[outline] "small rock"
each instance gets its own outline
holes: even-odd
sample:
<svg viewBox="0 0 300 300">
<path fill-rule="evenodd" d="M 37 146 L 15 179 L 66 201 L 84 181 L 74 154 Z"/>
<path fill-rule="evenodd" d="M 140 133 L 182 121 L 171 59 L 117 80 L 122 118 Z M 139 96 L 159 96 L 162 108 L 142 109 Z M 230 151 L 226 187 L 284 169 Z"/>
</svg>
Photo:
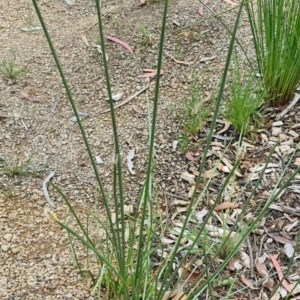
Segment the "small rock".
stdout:
<svg viewBox="0 0 300 300">
<path fill-rule="evenodd" d="M 14 248 L 11 248 L 12 253 L 15 254 L 19 253 L 20 252 L 18 248 L 16 247 L 12 247 Z"/>
<path fill-rule="evenodd" d="M 5 252 L 9 249 L 9 246 L 7 245 L 2 245 L 1 248 L 2 251 Z"/>
<path fill-rule="evenodd" d="M 69 299 L 73 297 L 74 296 L 70 293 L 66 294 L 65 297 Z"/>
<path fill-rule="evenodd" d="M 4 238 L 7 242 L 11 241 L 12 237 L 12 234 L 6 234 L 5 233 Z"/>
</svg>

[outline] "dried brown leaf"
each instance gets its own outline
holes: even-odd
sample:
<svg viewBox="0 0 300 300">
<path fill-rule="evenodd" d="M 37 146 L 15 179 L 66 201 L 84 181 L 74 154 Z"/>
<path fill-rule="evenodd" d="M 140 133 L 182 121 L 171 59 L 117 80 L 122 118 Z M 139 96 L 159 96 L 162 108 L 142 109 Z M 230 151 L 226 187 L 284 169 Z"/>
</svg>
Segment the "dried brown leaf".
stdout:
<svg viewBox="0 0 300 300">
<path fill-rule="evenodd" d="M 260 289 L 255 287 L 254 287 L 252 282 L 247 279 L 243 273 L 240 275 L 240 277 L 243 283 L 251 289 L 255 290 Z"/>
<path fill-rule="evenodd" d="M 282 282 L 282 286 L 290 293 L 291 289 L 290 291 L 290 287 L 289 285 L 285 279 L 283 279 L 283 274 L 282 272 L 279 264 L 275 257 L 273 255 L 269 255 L 270 258 L 278 274 L 278 277 L 281 282 Z"/>
<path fill-rule="evenodd" d="M 240 253 L 240 257 L 242 265 L 250 269 L 250 258 L 248 254 L 246 252 L 242 251 Z"/>
<path fill-rule="evenodd" d="M 255 266 L 261 278 L 264 278 L 268 276 L 268 272 L 266 267 L 265 264 L 263 264 L 257 263 Z"/>
<path fill-rule="evenodd" d="M 124 47 L 133 54 L 134 54 L 132 48 L 125 42 L 117 38 L 110 36 L 105 36 L 105 38 L 109 40 L 119 44 Z"/>
<path fill-rule="evenodd" d="M 195 159 L 190 152 L 187 152 L 186 155 L 185 155 L 188 160 L 192 161 L 196 160 Z"/>
<path fill-rule="evenodd" d="M 213 56 L 209 57 L 204 57 L 200 59 L 200 63 L 203 62 L 204 62 L 215 59 L 217 56 Z"/>
<path fill-rule="evenodd" d="M 181 268 L 182 274 L 182 279 L 185 280 L 190 283 L 196 281 L 200 279 L 200 273 L 194 270 L 192 271 L 190 271 L 190 263 L 189 263 L 185 265 Z"/>
<path fill-rule="evenodd" d="M 140 6 L 145 6 L 147 2 L 147 0 L 140 0 Z"/>
<path fill-rule="evenodd" d="M 200 16 L 203 16 L 203 5 L 201 5 L 200 4 L 199 9 L 198 11 Z"/>
<path fill-rule="evenodd" d="M 230 0 L 222 0 L 225 2 L 233 6 L 239 5 L 238 4 Z"/>
<path fill-rule="evenodd" d="M 182 300 L 186 300 L 187 298 L 187 297 L 184 293 L 184 292 L 178 289 L 177 289 L 172 292 L 166 292 L 162 299 L 163 300 L 178 300 L 178 299 Z"/>
<path fill-rule="evenodd" d="M 280 235 L 279 234 L 269 233 L 266 231 L 269 236 L 279 243 L 284 244 L 292 244 L 290 245 L 294 246 L 296 245 L 296 241 L 283 237 Z"/>
<path fill-rule="evenodd" d="M 229 128 L 231 123 L 227 121 L 225 121 L 225 123 L 224 128 L 217 132 L 216 134 L 220 134 L 226 132 Z"/>
<path fill-rule="evenodd" d="M 223 202 L 223 203 L 219 205 L 214 208 L 215 211 L 224 210 L 222 209 L 236 208 L 240 206 L 239 203 L 229 202 Z"/>
<path fill-rule="evenodd" d="M 85 35 L 82 34 L 81 37 L 82 40 L 87 47 L 89 47 L 90 46 L 88 41 Z"/>
<path fill-rule="evenodd" d="M 144 115 L 148 114 L 146 113 L 136 105 L 133 105 L 132 107 L 134 110 L 136 112 L 143 115 Z"/>
</svg>

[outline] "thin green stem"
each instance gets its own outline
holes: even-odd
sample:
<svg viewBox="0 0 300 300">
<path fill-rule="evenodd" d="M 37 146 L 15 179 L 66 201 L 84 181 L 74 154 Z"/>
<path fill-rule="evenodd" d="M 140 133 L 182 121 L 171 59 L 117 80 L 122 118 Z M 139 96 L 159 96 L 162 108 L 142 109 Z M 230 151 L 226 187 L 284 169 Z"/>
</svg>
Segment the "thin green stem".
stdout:
<svg viewBox="0 0 300 300">
<path fill-rule="evenodd" d="M 154 100 L 152 116 L 152 125 L 150 137 L 149 153 L 147 169 L 147 175 L 145 185 L 145 190 L 144 199 L 142 199 L 144 208 L 143 207 L 140 225 L 138 244 L 138 253 L 136 270 L 137 274 L 141 274 L 142 267 L 143 253 L 143 235 L 144 223 L 146 214 L 146 210 L 147 204 L 144 202 L 150 201 L 149 196 L 149 192 L 151 188 L 150 181 L 151 183 L 151 178 L 152 166 L 154 150 L 154 143 L 156 124 L 158 107 L 159 93 L 160 75 L 156 75 L 156 80 Z M 167 16 L 168 4 L 168 0 L 164 0 L 164 6 L 163 17 L 161 31 L 160 41 L 158 55 L 157 70 L 157 74 L 160 74 L 161 70 L 163 55 L 163 48 L 165 37 Z M 143 279 L 137 276 L 136 280 L 136 284 L 139 288 L 140 284 Z"/>
<path fill-rule="evenodd" d="M 118 199 L 115 199 L 115 206 L 120 208 L 116 216 L 117 222 L 119 224 L 119 212 L 121 218 L 120 222 L 123 226 L 125 224 L 124 205 L 123 178 L 122 180 L 122 169 L 120 155 L 120 150 L 118 138 L 118 134 L 116 121 L 113 102 L 112 95 L 108 66 L 106 58 L 105 42 L 104 37 L 102 20 L 101 13 L 101 5 L 100 0 L 95 0 L 96 4 L 98 19 L 101 49 L 102 53 L 104 69 L 105 73 L 106 86 L 109 100 L 111 119 L 112 119 L 112 125 L 114 142 L 115 152 L 115 158 L 117 166 L 118 183 L 119 193 L 119 197 L 120 203 L 117 203 Z M 121 231 L 121 241 L 119 238 L 118 241 L 119 248 L 120 253 L 118 257 L 119 261 L 120 269 L 121 274 L 125 276 L 127 272 L 125 264 L 125 233 L 123 229 Z M 127 297 L 129 295 L 123 295 Z"/>
<path fill-rule="evenodd" d="M 244 1 L 242 0 L 237 15 L 234 27 L 231 38 L 228 52 L 223 74 L 221 80 L 220 88 L 218 94 L 216 102 L 216 106 L 214 112 L 208 136 L 206 145 L 204 150 L 202 160 L 199 169 L 199 174 L 196 181 L 193 195 L 189 205 L 186 212 L 190 212 L 192 208 L 196 194 L 204 168 L 206 162 L 206 158 L 208 153 L 212 138 L 213 133 L 218 115 L 225 86 L 227 75 L 229 68 L 232 53 L 237 29 Z M 173 248 L 173 253 L 177 253 L 185 228 L 186 229 L 189 219 L 189 213 L 187 213 L 187 217 L 185 219 L 180 233 L 178 239 Z M 169 285 L 166 282 L 168 278 L 167 277 L 171 270 L 172 264 L 170 264 L 166 269 L 165 275 L 162 282 L 162 286 Z M 158 296 L 161 296 L 162 292 L 161 290 Z"/>
</svg>

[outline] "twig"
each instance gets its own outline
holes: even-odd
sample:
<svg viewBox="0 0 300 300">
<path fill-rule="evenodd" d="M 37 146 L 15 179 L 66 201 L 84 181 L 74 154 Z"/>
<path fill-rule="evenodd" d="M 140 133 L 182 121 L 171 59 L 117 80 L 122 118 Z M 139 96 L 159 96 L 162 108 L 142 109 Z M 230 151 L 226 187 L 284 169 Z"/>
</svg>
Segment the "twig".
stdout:
<svg viewBox="0 0 300 300">
<path fill-rule="evenodd" d="M 300 98 L 300 94 L 295 94 L 293 101 L 278 115 L 277 116 L 275 119 L 277 121 L 284 117 L 293 107 L 298 101 Z"/>
<path fill-rule="evenodd" d="M 256 262 L 258 259 L 261 255 L 263 245 L 264 239 L 266 236 L 267 235 L 263 235 L 261 239 L 260 246 L 259 250 L 256 257 Z"/>
<path fill-rule="evenodd" d="M 21 121 L 26 130 L 28 130 L 28 129 L 23 120 L 21 118 Z"/>
<path fill-rule="evenodd" d="M 118 108 L 126 104 L 132 100 L 137 96 L 149 88 L 151 84 L 148 84 L 148 85 L 144 87 L 137 92 L 133 95 L 131 96 L 127 99 L 115 106 L 114 105 L 114 109 Z M 110 112 L 110 109 L 100 112 L 100 114 Z"/>
<path fill-rule="evenodd" d="M 81 33 L 84 33 L 90 29 L 94 26 L 98 24 L 98 21 L 97 21 L 91 25 L 86 29 Z M 105 13 L 102 17 L 103 18 L 109 13 Z"/>
<path fill-rule="evenodd" d="M 55 102 L 51 110 L 52 113 L 55 114 L 56 107 L 58 106 L 59 102 L 58 100 L 57 102 Z"/>
<path fill-rule="evenodd" d="M 172 194 L 165 192 L 164 193 L 165 195 L 176 198 L 181 200 L 188 201 L 190 200 L 186 198 L 178 195 Z"/>
<path fill-rule="evenodd" d="M 253 256 L 253 252 L 249 237 L 248 235 L 246 239 L 246 240 L 249 253 L 250 262 L 250 266 L 251 276 L 253 279 L 254 275 L 254 269 L 253 264 L 254 266 Z"/>
<path fill-rule="evenodd" d="M 299 217 L 300 217 L 300 212 L 298 212 L 294 209 L 293 208 L 281 205 L 271 204 L 269 208 L 275 210 L 287 213 L 288 214 L 293 215 Z"/>
<path fill-rule="evenodd" d="M 43 181 L 43 192 L 47 201 L 49 204 L 51 206 L 55 208 L 55 204 L 54 203 L 50 198 L 47 188 L 47 184 L 50 180 L 55 174 L 55 171 L 54 171 L 52 172 L 51 172 L 47 178 Z"/>
</svg>

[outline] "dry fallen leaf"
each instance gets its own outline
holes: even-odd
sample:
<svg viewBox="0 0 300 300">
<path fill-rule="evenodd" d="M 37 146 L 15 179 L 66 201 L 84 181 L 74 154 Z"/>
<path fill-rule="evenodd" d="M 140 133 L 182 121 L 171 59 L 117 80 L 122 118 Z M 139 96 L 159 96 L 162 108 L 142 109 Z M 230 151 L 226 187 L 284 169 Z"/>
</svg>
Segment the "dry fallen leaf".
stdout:
<svg viewBox="0 0 300 300">
<path fill-rule="evenodd" d="M 288 258 L 292 258 L 294 254 L 295 251 L 293 247 L 290 243 L 288 243 L 284 245 L 284 251 Z"/>
<path fill-rule="evenodd" d="M 283 274 L 282 272 L 279 264 L 275 257 L 273 255 L 269 255 L 270 258 L 275 268 L 278 273 L 278 277 L 281 282 L 282 282 L 282 286 L 289 292 L 291 291 L 289 285 L 285 279 L 283 279 Z"/>
<path fill-rule="evenodd" d="M 228 237 L 232 239 L 236 237 L 236 232 L 227 230 L 223 228 L 208 224 L 206 224 L 205 227 L 209 236 L 214 237 L 218 237 L 222 238 L 222 237 L 230 235 Z"/>
<path fill-rule="evenodd" d="M 129 171 L 133 176 L 135 173 L 135 171 L 133 169 L 133 164 L 132 159 L 133 159 L 135 154 L 135 150 L 133 149 L 131 150 L 130 150 L 128 155 L 127 158 L 127 166 L 129 170 Z"/>
<path fill-rule="evenodd" d="M 246 252 L 242 251 L 240 253 L 240 257 L 242 265 L 250 269 L 250 258 L 248 254 Z"/>
<path fill-rule="evenodd" d="M 196 153 L 200 153 L 202 149 L 198 148 L 190 148 L 189 147 L 188 152 Z"/>
<path fill-rule="evenodd" d="M 178 299 L 182 300 L 186 300 L 187 298 L 187 297 L 184 293 L 184 292 L 178 289 L 177 289 L 172 292 L 166 292 L 163 297 L 162 300 L 178 300 Z"/>
<path fill-rule="evenodd" d="M 201 5 L 200 4 L 199 9 L 198 11 L 201 16 L 203 16 L 203 5 Z"/>
<path fill-rule="evenodd" d="M 133 110 L 138 113 L 144 115 L 148 114 L 145 112 L 136 105 L 132 105 Z"/>
<path fill-rule="evenodd" d="M 223 210 L 224 209 L 235 208 L 239 207 L 239 203 L 229 202 L 223 202 L 223 203 L 219 205 L 214 208 L 215 211 Z"/>
<path fill-rule="evenodd" d="M 190 152 L 187 152 L 186 155 L 185 155 L 188 160 L 192 161 L 196 160 L 195 159 Z"/>
<path fill-rule="evenodd" d="M 282 244 L 292 244 L 290 245 L 294 246 L 296 245 L 296 241 L 289 239 L 286 238 L 281 236 L 282 235 L 267 232 L 267 230 L 265 230 L 268 235 L 276 241 Z"/>
<path fill-rule="evenodd" d="M 229 260 L 229 261 L 227 265 L 227 268 L 232 271 L 236 270 L 235 269 L 235 268 L 234 264 L 236 259 L 233 257 Z"/>
<path fill-rule="evenodd" d="M 300 157 L 297 157 L 294 162 L 294 163 L 296 166 L 300 166 Z"/>
<path fill-rule="evenodd" d="M 275 285 L 273 278 L 269 277 L 269 275 L 266 267 L 265 264 L 259 263 L 258 262 L 255 266 L 261 278 L 266 279 L 263 284 L 263 287 L 267 287 L 270 290 L 272 290 Z"/>
<path fill-rule="evenodd" d="M 194 182 L 195 184 L 195 176 L 185 171 L 185 173 L 184 171 L 181 175 L 181 178 L 186 181 L 193 184 Z"/>
<path fill-rule="evenodd" d="M 145 6 L 147 2 L 147 0 L 140 0 L 140 6 Z"/>
<path fill-rule="evenodd" d="M 216 57 L 217 56 L 213 56 L 211 57 L 204 57 L 200 59 L 200 63 L 203 62 L 204 62 L 215 59 Z"/>
<path fill-rule="evenodd" d="M 255 290 L 260 289 L 255 287 L 254 287 L 252 282 L 247 279 L 243 273 L 240 275 L 240 277 L 243 283 L 251 289 Z"/>
<path fill-rule="evenodd" d="M 200 273 L 194 270 L 190 271 L 190 263 L 189 263 L 180 268 L 180 269 L 182 273 L 182 279 L 190 283 L 195 281 L 199 280 Z M 204 277 L 201 279 L 202 280 Z"/>
<path fill-rule="evenodd" d="M 85 45 L 87 45 L 88 48 L 90 46 L 88 41 L 85 35 L 84 36 L 82 33 L 81 38 Z"/>
<path fill-rule="evenodd" d="M 38 103 L 42 101 L 38 98 L 34 96 L 30 97 L 26 92 L 22 91 L 20 93 L 23 98 L 28 101 L 32 102 L 36 102 Z"/>
<path fill-rule="evenodd" d="M 22 31 L 29 32 L 40 30 L 42 30 L 42 27 L 38 26 L 31 26 L 27 27 L 21 28 Z"/>
<path fill-rule="evenodd" d="M 105 38 L 109 40 L 117 43 L 124 47 L 133 54 L 134 54 L 132 48 L 125 42 L 117 38 L 110 36 L 105 36 Z"/>
<path fill-rule="evenodd" d="M 227 121 L 224 121 L 224 128 L 217 132 L 216 134 L 220 134 L 226 132 L 229 128 L 231 123 Z"/>
<path fill-rule="evenodd" d="M 255 266 L 261 278 L 264 278 L 268 276 L 268 272 L 266 267 L 265 264 L 263 264 L 257 263 Z"/>
<path fill-rule="evenodd" d="M 233 6 L 239 5 L 238 4 L 230 0 L 222 0 L 225 2 Z"/>
<path fill-rule="evenodd" d="M 144 74 L 136 76 L 139 78 L 149 78 L 153 77 L 157 75 L 157 70 L 153 69 L 145 69 L 143 70 Z M 160 73 L 160 75 L 163 75 L 165 72 L 161 70 Z"/>
</svg>

